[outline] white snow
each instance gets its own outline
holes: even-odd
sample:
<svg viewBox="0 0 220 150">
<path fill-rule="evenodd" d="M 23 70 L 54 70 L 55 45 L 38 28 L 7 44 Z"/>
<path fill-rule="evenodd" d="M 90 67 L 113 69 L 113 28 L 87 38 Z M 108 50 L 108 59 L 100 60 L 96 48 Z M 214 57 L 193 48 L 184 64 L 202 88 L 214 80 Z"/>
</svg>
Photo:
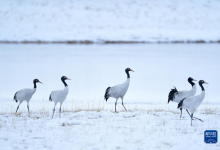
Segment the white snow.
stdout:
<svg viewBox="0 0 220 150">
<path fill-rule="evenodd" d="M 211 129 L 219 130 L 220 116 L 219 109 L 212 114 L 207 114 L 203 111 L 195 113 L 195 116 L 199 117 L 205 120 L 204 124 L 199 121 L 195 120 L 192 127 L 190 125 L 190 119 L 186 113 L 183 119 L 179 119 L 179 114 L 168 111 L 144 111 L 126 112 L 114 113 L 107 111 L 96 112 L 94 111 L 66 112 L 62 114 L 62 118 L 58 118 L 58 113 L 53 120 L 51 118 L 52 112 L 31 113 L 28 117 L 28 113 L 17 114 L 19 115 L 11 114 L 0 114 L 0 141 L 1 149 L 7 150 L 8 149 L 52 149 L 56 150 L 77 149 L 132 149 L 138 149 L 176 149 L 180 150 L 189 149 L 196 149 L 205 150 L 207 149 L 218 150 L 220 147 L 219 141 L 217 144 L 204 144 L 204 130 Z"/>
<path fill-rule="evenodd" d="M 22 0 L 17 1 L 13 0 L 9 0 L 5 1 L 1 1 L 0 10 L 0 41 L 25 41 L 23 40 L 35 41 L 39 40 L 44 41 L 60 41 L 75 40 L 81 41 L 88 40 L 96 42 L 108 41 L 145 41 L 152 42 L 163 41 L 167 42 L 174 41 L 190 41 L 203 40 L 208 42 L 220 40 L 220 1 L 216 0 L 165 0 L 167 1 L 161 0 L 110 0 L 106 1 L 98 0 L 68 0 L 34 0 L 30 1 Z"/>
</svg>

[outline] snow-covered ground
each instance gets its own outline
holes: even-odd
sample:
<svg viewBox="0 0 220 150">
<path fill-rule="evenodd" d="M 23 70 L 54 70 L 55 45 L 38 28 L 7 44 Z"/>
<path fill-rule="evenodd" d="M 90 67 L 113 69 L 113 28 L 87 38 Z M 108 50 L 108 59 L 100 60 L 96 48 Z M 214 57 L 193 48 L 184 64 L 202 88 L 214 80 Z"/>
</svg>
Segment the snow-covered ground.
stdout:
<svg viewBox="0 0 220 150">
<path fill-rule="evenodd" d="M 219 110 L 211 113 L 205 111 L 197 112 L 195 116 L 199 117 L 205 120 L 202 124 L 200 121 L 194 120 L 192 128 L 190 125 L 190 119 L 187 114 L 184 114 L 184 118 L 179 119 L 179 114 L 174 112 L 159 110 L 161 111 L 155 110 L 153 111 L 144 111 L 126 112 L 114 113 L 107 111 L 96 112 L 96 111 L 64 112 L 61 119 L 56 114 L 55 119 L 51 119 L 52 112 L 48 113 L 49 112 L 31 113 L 28 117 L 28 113 L 17 114 L 19 115 L 11 114 L 0 114 L 0 141 L 1 149 L 7 150 L 20 149 L 45 149 L 64 150 L 73 149 L 78 150 L 83 149 L 93 149 L 97 150 L 106 149 L 123 149 L 130 150 L 139 149 L 143 150 L 150 149 L 171 149 L 186 150 L 184 149 L 192 150 L 196 149 L 203 150 L 220 150 L 220 143 L 214 144 L 204 144 L 204 131 L 208 129 L 214 129 L 219 131 L 220 118 L 220 114 Z"/>
<path fill-rule="evenodd" d="M 24 0 L 10 0 L 4 1 L 2 0 L 0 7 L 0 41 L 35 41 L 39 40 L 44 41 L 83 41 L 87 40 L 95 42 L 110 41 L 135 41 L 160 42 L 183 41 L 195 41 L 202 40 L 207 42 L 220 40 L 220 1 L 216 0 L 152 0 L 110 0 L 106 1 L 100 0 L 68 0 L 34 0 L 30 1 Z"/>
<path fill-rule="evenodd" d="M 18 149 L 101 149 L 176 149 L 189 150 L 199 149 L 203 150 L 210 149 L 219 150 L 220 146 L 219 142 L 212 145 L 204 143 L 204 131 L 211 129 L 219 131 L 220 117 L 219 89 L 220 77 L 220 53 L 218 44 L 153 44 L 117 45 L 57 45 L 53 44 L 43 45 L 9 45 L 0 44 L 0 66 L 1 70 L 0 77 L 0 147 L 5 150 Z M 183 119 L 179 118 L 179 111 L 176 103 L 167 104 L 168 93 L 173 86 L 176 86 L 178 90 L 187 90 L 191 89 L 191 85 L 186 81 L 189 76 L 198 80 L 202 79 L 210 84 L 204 86 L 206 91 L 206 96 L 202 104 L 193 115 L 204 120 L 205 122 L 194 120 L 192 128 L 190 125 L 190 119 L 187 113 L 183 111 Z M 130 73 L 131 77 L 130 86 L 124 100 L 125 106 L 129 112 L 125 112 L 119 99 L 117 107 L 118 113 L 114 113 L 114 104 L 115 100 L 111 98 L 106 102 L 103 97 L 106 88 L 123 82 L 126 80 L 125 68 L 129 67 L 135 71 Z M 54 119 L 51 119 L 53 106 L 53 102 L 48 101 L 51 90 L 63 89 L 63 85 L 60 78 L 64 75 L 72 79 L 67 82 L 70 89 L 67 98 L 62 107 L 62 118 L 58 118 L 58 104 Z M 33 78 L 38 78 L 44 84 L 38 84 L 36 92 L 30 102 L 30 116 L 27 112 L 26 102 L 22 103 L 17 114 L 14 113 L 18 104 L 13 101 L 14 92 L 23 88 L 33 88 Z M 197 87 L 197 95 L 202 91 L 196 81 Z"/>
</svg>

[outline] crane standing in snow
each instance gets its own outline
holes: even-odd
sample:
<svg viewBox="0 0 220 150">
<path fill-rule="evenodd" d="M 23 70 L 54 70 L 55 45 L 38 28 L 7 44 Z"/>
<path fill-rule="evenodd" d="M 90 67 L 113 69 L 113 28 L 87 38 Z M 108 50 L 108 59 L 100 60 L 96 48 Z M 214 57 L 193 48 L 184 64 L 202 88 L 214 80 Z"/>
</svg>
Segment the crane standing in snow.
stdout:
<svg viewBox="0 0 220 150">
<path fill-rule="evenodd" d="M 68 86 L 65 81 L 66 80 L 71 80 L 65 76 L 64 76 L 62 77 L 61 78 L 62 83 L 63 81 L 64 86 L 65 86 L 63 90 L 60 90 L 52 91 L 49 98 L 50 101 L 54 101 L 55 103 L 53 111 L 52 120 L 54 115 L 56 105 L 59 101 L 60 103 L 59 117 L 61 117 L 61 108 L 62 104 L 66 98 L 68 94 L 69 90 Z"/>
<path fill-rule="evenodd" d="M 33 81 L 34 87 L 33 89 L 28 88 L 17 91 L 14 96 L 14 99 L 17 103 L 19 100 L 19 104 L 16 111 L 16 114 L 19 108 L 19 105 L 24 101 L 26 100 L 27 101 L 27 105 L 28 111 L 29 113 L 29 102 L 33 95 L 36 91 L 37 85 L 36 87 L 36 83 L 39 83 L 37 82 L 41 83 L 38 79 L 34 79 Z"/>
<path fill-rule="evenodd" d="M 179 103 L 181 100 L 190 96 L 194 96 L 196 93 L 196 84 L 193 82 L 191 81 L 197 81 L 195 80 L 191 77 L 190 78 L 189 76 L 188 81 L 192 86 L 192 89 L 188 91 L 177 91 L 176 87 L 175 89 L 175 86 L 173 90 L 172 88 L 168 96 L 168 103 L 171 101 Z M 180 115 L 180 119 L 182 115 L 182 108 L 180 108 L 181 113 Z M 189 115 L 190 115 L 187 109 L 186 110 Z"/>
<path fill-rule="evenodd" d="M 112 97 L 116 99 L 115 106 L 115 113 L 116 111 L 117 100 L 120 98 L 122 99 L 122 104 L 125 110 L 127 111 L 123 103 L 123 98 L 127 91 L 129 86 L 130 80 L 130 76 L 129 71 L 131 71 L 135 72 L 129 68 L 128 68 L 126 69 L 125 70 L 125 71 L 127 75 L 127 80 L 123 83 L 112 87 L 108 87 L 106 90 L 104 97 L 106 100 L 107 101 L 109 97 Z"/>
<path fill-rule="evenodd" d="M 199 107 L 205 97 L 205 90 L 202 84 L 209 84 L 205 82 L 206 81 L 201 80 L 200 79 L 199 84 L 202 90 L 201 94 L 196 96 L 192 96 L 182 99 L 178 105 L 177 109 L 178 108 L 182 108 L 190 110 L 191 114 L 191 125 L 192 127 L 192 122 L 193 118 L 197 119 L 201 121 L 202 122 L 204 121 L 198 118 L 194 117 L 193 116 L 193 114 L 195 110 Z"/>
</svg>

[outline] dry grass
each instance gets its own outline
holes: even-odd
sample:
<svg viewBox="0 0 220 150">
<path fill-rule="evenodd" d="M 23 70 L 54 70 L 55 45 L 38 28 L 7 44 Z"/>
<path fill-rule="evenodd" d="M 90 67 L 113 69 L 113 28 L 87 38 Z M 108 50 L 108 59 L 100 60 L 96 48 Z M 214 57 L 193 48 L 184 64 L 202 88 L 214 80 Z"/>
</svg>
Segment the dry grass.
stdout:
<svg viewBox="0 0 220 150">
<path fill-rule="evenodd" d="M 99 43 L 104 44 L 150 44 L 155 42 L 149 41 L 108 41 L 108 40 L 100 42 L 101 41 L 97 42 L 90 40 L 83 40 L 79 41 L 75 40 L 69 41 L 41 41 L 43 40 L 30 41 L 24 40 L 26 41 L 0 41 L 0 45 L 1 43 L 4 44 L 101 44 Z M 156 43 L 161 44 L 172 44 L 195 43 L 220 43 L 220 40 L 212 41 L 213 40 L 207 41 L 201 40 L 197 40 L 187 41 L 182 40 L 178 41 L 159 41 Z M 88 7 L 84 8 L 87 9 L 91 9 Z"/>
<path fill-rule="evenodd" d="M 164 145 L 166 145 L 170 147 L 172 147 L 172 144 L 168 143 L 169 142 L 164 142 Z"/>
<path fill-rule="evenodd" d="M 62 113 L 68 112 L 67 113 L 86 111 L 96 111 L 94 112 L 109 111 L 114 113 L 115 106 L 114 102 L 107 102 L 102 99 L 97 100 L 95 99 L 96 100 L 91 100 L 86 102 L 70 100 L 64 102 L 62 106 Z M 175 114 L 180 114 L 180 110 L 178 109 L 173 105 L 168 105 L 170 104 L 159 102 L 161 103 L 153 103 L 146 104 L 142 103 L 138 104 L 133 104 L 125 103 L 125 106 L 128 112 L 134 112 L 136 111 L 147 112 L 147 114 L 157 112 L 157 113 L 161 112 L 170 114 L 171 113 L 177 115 Z M 53 109 L 55 103 L 43 100 L 42 101 L 38 103 L 37 109 L 33 109 L 32 107 L 35 107 L 30 103 L 30 115 L 33 114 L 37 113 L 43 115 L 47 115 L 49 116 Z M 23 114 L 28 114 L 27 109 L 23 103 L 22 102 L 23 108 L 19 108 L 18 113 L 15 113 L 16 107 L 17 104 L 12 103 L 8 103 L 9 106 L 4 106 L 4 109 L 0 109 L 1 110 L 8 110 L 4 112 L 4 111 L 0 112 L 0 115 L 12 114 L 17 116 L 21 116 Z M 220 105 L 204 105 L 199 107 L 200 108 L 196 111 L 200 111 L 203 114 L 211 115 L 212 114 L 220 114 Z M 123 107 L 120 102 L 118 102 L 117 109 L 117 113 L 120 112 L 125 112 L 124 108 Z M 59 104 L 57 104 L 55 113 L 59 112 Z M 183 114 L 185 114 L 185 111 L 183 111 Z M 37 116 L 36 119 L 40 119 Z M 9 108 L 10 109 L 5 109 L 5 108 Z"/>
<path fill-rule="evenodd" d="M 218 108 L 212 109 L 214 108 L 208 108 L 206 107 L 202 112 L 202 114 L 211 115 L 211 114 L 215 114 L 219 112 L 219 109 Z"/>
</svg>

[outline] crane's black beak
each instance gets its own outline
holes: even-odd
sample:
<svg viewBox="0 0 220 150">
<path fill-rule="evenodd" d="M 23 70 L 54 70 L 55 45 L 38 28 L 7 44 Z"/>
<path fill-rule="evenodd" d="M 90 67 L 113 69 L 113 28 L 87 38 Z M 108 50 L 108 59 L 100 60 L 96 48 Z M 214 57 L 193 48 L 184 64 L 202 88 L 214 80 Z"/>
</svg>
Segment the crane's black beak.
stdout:
<svg viewBox="0 0 220 150">
<path fill-rule="evenodd" d="M 72 79 L 66 78 L 66 80 L 70 80 Z"/>
<path fill-rule="evenodd" d="M 44 84 L 42 82 L 38 81 L 39 83 Z"/>
<path fill-rule="evenodd" d="M 134 71 L 130 69 L 130 71 L 134 72 Z"/>
<path fill-rule="evenodd" d="M 193 79 L 192 81 L 198 81 L 194 79 Z"/>
<path fill-rule="evenodd" d="M 209 84 L 206 82 L 204 82 L 204 84 Z"/>
</svg>

